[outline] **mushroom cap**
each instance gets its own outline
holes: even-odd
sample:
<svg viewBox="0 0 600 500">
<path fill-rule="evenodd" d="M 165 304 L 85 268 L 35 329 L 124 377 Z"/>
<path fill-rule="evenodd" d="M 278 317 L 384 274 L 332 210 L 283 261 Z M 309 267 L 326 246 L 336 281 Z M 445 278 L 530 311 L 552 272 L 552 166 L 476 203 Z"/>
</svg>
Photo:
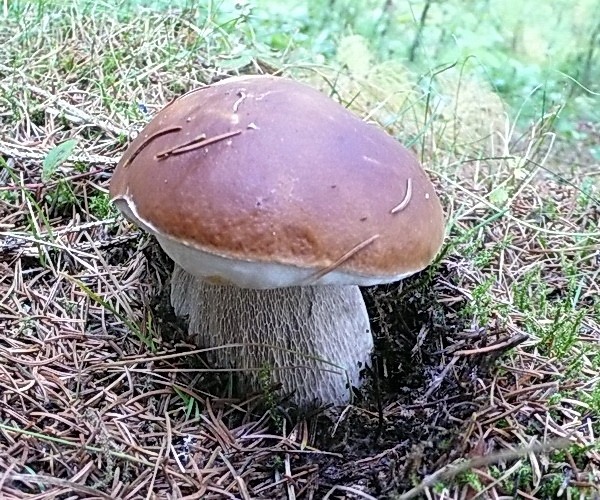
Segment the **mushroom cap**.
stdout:
<svg viewBox="0 0 600 500">
<path fill-rule="evenodd" d="M 214 282 L 226 282 L 253 288 L 269 288 L 310 284 L 349 284 L 368 285 L 399 280 L 426 267 L 441 247 L 444 235 L 444 221 L 440 203 L 432 184 L 411 152 L 381 129 L 366 122 L 320 92 L 296 81 L 274 76 L 245 76 L 230 78 L 185 94 L 162 109 L 134 140 L 117 165 L 110 186 L 110 197 L 129 219 L 155 235 L 167 253 L 188 272 Z"/>
</svg>

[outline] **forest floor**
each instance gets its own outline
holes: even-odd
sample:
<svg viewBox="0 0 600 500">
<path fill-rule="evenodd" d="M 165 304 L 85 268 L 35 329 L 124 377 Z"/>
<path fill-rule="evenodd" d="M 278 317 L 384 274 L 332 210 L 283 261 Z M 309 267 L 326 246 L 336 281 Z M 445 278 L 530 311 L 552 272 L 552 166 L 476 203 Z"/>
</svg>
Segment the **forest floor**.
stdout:
<svg viewBox="0 0 600 500">
<path fill-rule="evenodd" d="M 203 38 L 196 27 L 177 15 L 147 15 L 143 23 L 71 12 L 52 23 L 31 11 L 7 20 L 0 30 L 0 281 L 0 492 L 3 498 L 242 498 L 380 498 L 559 498 L 597 498 L 600 493 L 600 289 L 600 204 L 597 198 L 598 164 L 555 138 L 549 118 L 525 131 L 516 131 L 496 95 L 472 82 L 444 79 L 434 99 L 399 68 L 373 66 L 360 75 L 323 65 L 277 65 L 255 57 L 242 67 L 227 69 L 219 55 L 225 33 Z M 428 269 L 403 283 L 364 289 L 375 335 L 374 363 L 354 404 L 303 415 L 286 408 L 275 389 L 236 400 L 228 392 L 230 374 L 215 374 L 186 334 L 185 323 L 174 317 L 168 299 L 171 264 L 154 240 L 125 221 L 108 202 L 109 177 L 132 135 L 171 99 L 189 89 L 238 73 L 273 72 L 312 83 L 366 119 L 376 121 L 416 151 L 436 186 L 447 216 L 447 241 L 439 259 Z"/>
</svg>

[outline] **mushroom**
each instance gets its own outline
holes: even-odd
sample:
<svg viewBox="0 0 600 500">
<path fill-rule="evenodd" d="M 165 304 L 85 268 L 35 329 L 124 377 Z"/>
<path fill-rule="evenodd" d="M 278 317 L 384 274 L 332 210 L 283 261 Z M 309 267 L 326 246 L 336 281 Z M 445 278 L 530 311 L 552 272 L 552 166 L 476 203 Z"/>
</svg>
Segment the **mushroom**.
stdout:
<svg viewBox="0 0 600 500">
<path fill-rule="evenodd" d="M 217 366 L 239 370 L 239 391 L 260 390 L 265 382 L 281 383 L 293 402 L 303 407 L 319 404 L 343 404 L 351 400 L 351 386 L 360 386 L 360 371 L 369 365 L 373 341 L 366 308 L 359 287 L 398 281 L 426 267 L 441 247 L 445 227 L 440 203 L 432 185 L 412 153 L 378 127 L 365 122 L 317 90 L 292 80 L 274 76 L 246 76 L 230 78 L 192 91 L 171 102 L 143 129 L 118 163 L 110 185 L 110 197 L 127 218 L 154 235 L 175 264 L 171 282 L 171 301 L 177 315 L 189 315 L 189 330 L 201 346 L 210 348 L 210 357 Z"/>
</svg>

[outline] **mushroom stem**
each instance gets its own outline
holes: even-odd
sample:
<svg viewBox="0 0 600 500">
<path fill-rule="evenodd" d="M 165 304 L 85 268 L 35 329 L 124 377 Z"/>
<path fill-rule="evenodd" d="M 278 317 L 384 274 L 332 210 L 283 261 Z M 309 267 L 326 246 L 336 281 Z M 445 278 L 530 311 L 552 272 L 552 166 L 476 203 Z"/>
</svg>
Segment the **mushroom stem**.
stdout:
<svg viewBox="0 0 600 500">
<path fill-rule="evenodd" d="M 265 385 L 264 375 L 268 373 L 267 383 L 281 383 L 284 393 L 292 393 L 292 401 L 303 408 L 319 404 L 345 404 L 351 399 L 351 386 L 360 386 L 360 370 L 369 364 L 373 342 L 366 308 L 358 286 L 310 286 L 260 290 L 208 283 L 190 274 L 177 265 L 173 273 L 171 287 L 171 301 L 178 316 L 189 316 L 189 332 L 202 347 L 231 346 L 213 350 L 209 358 L 219 367 L 243 370 L 236 387 L 239 392 L 261 390 Z"/>
</svg>

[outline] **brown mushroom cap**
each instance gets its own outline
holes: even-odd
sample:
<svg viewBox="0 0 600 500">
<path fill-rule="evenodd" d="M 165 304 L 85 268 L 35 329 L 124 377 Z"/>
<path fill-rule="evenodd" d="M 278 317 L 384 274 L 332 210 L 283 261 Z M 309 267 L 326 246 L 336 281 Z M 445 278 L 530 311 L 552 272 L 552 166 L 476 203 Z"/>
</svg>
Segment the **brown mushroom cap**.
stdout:
<svg viewBox="0 0 600 500">
<path fill-rule="evenodd" d="M 183 95 L 161 110 L 132 143 L 117 166 L 110 187 L 111 198 L 136 223 L 156 234 L 168 253 L 185 268 L 186 252 L 202 254 L 229 262 L 255 264 L 260 275 L 271 265 L 278 273 L 284 269 L 301 270 L 299 276 L 312 276 L 317 283 L 336 282 L 366 284 L 395 280 L 423 269 L 440 249 L 445 231 L 441 206 L 432 185 L 413 154 L 381 129 L 365 122 L 317 90 L 289 79 L 267 76 L 234 77 Z M 297 283 L 278 278 L 264 286 L 286 286 Z M 328 274 L 342 275 L 343 279 L 325 279 Z M 214 274 L 235 282 L 235 276 Z"/>
</svg>

